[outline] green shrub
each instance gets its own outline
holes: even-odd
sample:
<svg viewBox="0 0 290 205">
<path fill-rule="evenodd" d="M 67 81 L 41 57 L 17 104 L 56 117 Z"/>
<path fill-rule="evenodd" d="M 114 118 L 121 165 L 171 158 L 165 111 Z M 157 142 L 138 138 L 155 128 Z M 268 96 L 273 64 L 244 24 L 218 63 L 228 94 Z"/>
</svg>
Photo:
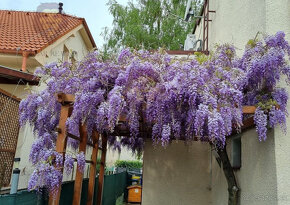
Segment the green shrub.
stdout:
<svg viewBox="0 0 290 205">
<path fill-rule="evenodd" d="M 141 161 L 135 160 L 117 160 L 115 163 L 115 167 L 131 168 L 142 168 L 143 164 Z"/>
</svg>

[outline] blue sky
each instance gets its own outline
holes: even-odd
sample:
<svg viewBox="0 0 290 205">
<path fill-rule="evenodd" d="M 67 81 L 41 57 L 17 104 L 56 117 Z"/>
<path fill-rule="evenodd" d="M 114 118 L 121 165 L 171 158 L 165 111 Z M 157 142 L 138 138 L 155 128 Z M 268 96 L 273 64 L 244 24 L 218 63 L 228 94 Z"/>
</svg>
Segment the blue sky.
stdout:
<svg viewBox="0 0 290 205">
<path fill-rule="evenodd" d="M 52 0 L 0 0 L 0 10 L 17 10 L 32 11 L 36 11 L 37 6 L 43 3 L 53 2 L 57 3 L 62 1 L 64 5 L 63 8 L 65 13 L 73 15 L 80 17 L 84 17 L 86 20 L 91 32 L 98 47 L 101 47 L 103 43 L 103 39 L 100 35 L 103 27 L 111 27 L 112 23 L 112 19 L 113 19 L 108 10 L 108 6 L 106 6 L 107 0 L 58 0 L 60 1 Z M 118 3 L 125 5 L 129 0 L 117 0 Z"/>
</svg>

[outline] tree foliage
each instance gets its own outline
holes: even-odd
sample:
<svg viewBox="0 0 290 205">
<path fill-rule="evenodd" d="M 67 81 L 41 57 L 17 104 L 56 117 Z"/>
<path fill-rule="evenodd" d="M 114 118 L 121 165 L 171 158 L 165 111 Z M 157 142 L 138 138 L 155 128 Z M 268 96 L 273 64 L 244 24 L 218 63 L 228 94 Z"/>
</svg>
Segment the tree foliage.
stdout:
<svg viewBox="0 0 290 205">
<path fill-rule="evenodd" d="M 132 168 L 141 169 L 143 165 L 144 164 L 140 161 L 136 160 L 118 160 L 115 162 L 115 166 L 117 167 L 128 168 Z"/>
<path fill-rule="evenodd" d="M 183 19 L 186 7 L 187 0 L 136 0 L 136 2 L 129 2 L 127 6 L 119 5 L 116 0 L 110 0 L 108 4 L 109 6 L 109 10 L 113 17 L 113 28 L 111 31 L 105 30 L 103 34 L 106 42 L 103 49 L 112 50 L 117 48 L 128 47 L 139 49 L 155 50 L 161 47 L 171 50 L 179 50 L 181 45 L 183 45 L 187 34 L 191 33 L 195 22 L 185 22 Z M 193 7 L 195 10 L 199 10 L 201 0 L 193 1 Z"/>
</svg>

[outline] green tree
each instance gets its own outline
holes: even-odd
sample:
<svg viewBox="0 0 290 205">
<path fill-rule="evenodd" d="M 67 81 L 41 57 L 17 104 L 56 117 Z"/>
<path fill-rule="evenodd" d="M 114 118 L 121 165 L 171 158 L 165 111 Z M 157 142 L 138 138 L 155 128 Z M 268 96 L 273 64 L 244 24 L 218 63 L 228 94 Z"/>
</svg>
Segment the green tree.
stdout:
<svg viewBox="0 0 290 205">
<path fill-rule="evenodd" d="M 117 167 L 130 168 L 135 168 L 140 169 L 144 166 L 143 165 L 142 161 L 134 160 L 118 160 L 115 162 L 115 166 Z"/>
<path fill-rule="evenodd" d="M 161 47 L 172 50 L 179 50 L 184 43 L 187 34 L 191 32 L 194 25 L 194 21 L 185 22 L 183 19 L 186 8 L 187 0 L 135 0 L 134 2 L 130 2 L 125 6 L 118 4 L 116 0 L 111 0 L 108 2 L 109 10 L 113 17 L 113 27 L 111 31 L 106 30 L 103 33 L 105 44 L 103 48 L 105 51 L 109 50 L 113 51 L 123 47 L 132 47 L 138 49 L 142 48 L 149 50 Z M 201 0 L 194 0 L 192 7 L 195 11 L 199 11 L 201 3 Z"/>
</svg>

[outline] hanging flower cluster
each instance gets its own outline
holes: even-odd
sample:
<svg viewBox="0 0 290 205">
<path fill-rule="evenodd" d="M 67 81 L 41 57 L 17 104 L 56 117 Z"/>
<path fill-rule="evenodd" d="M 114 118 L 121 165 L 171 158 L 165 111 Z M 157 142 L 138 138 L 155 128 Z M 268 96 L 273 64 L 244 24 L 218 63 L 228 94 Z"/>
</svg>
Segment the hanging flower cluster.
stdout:
<svg viewBox="0 0 290 205">
<path fill-rule="evenodd" d="M 247 84 L 243 91 L 244 94 L 243 105 L 257 105 L 257 110 L 255 113 L 254 120 L 256 125 L 256 129 L 260 140 L 266 140 L 267 136 L 267 125 L 272 128 L 279 124 L 284 132 L 286 132 L 286 116 L 288 113 L 286 109 L 288 95 L 285 89 L 277 86 L 278 82 L 283 74 L 288 85 L 290 81 L 290 67 L 289 63 L 290 49 L 289 43 L 285 39 L 285 35 L 283 32 L 279 32 L 274 36 L 269 36 L 265 37 L 264 41 L 250 40 L 242 57 L 238 63 L 240 68 L 247 73 Z"/>
<path fill-rule="evenodd" d="M 143 136 L 140 132 L 141 121 L 151 133 L 154 144 L 161 143 L 164 147 L 173 139 L 190 140 L 194 138 L 213 143 L 222 149 L 225 144 L 227 136 L 231 135 L 233 129 L 240 129 L 243 122 L 242 105 L 256 105 L 257 109 L 254 118 L 258 135 L 260 140 L 266 140 L 267 126 L 274 127 L 279 123 L 284 130 L 287 112 L 286 108 L 288 96 L 285 89 L 276 87 L 282 74 L 290 83 L 290 67 L 287 61 L 290 54 L 290 47 L 283 32 L 279 32 L 274 36 L 268 36 L 261 40 L 250 40 L 241 58 L 237 57 L 233 46 L 227 45 L 220 46 L 209 57 L 198 55 L 193 60 L 175 59 L 161 51 L 153 53 L 144 50 L 136 51 L 124 48 L 118 58 L 104 61 L 98 52 L 91 53 L 82 61 L 76 64 L 66 62 L 61 64 L 53 63 L 38 69 L 36 73 L 47 86 L 43 91 L 30 94 L 20 105 L 20 124 L 24 126 L 28 121 L 33 127 L 37 138 L 31 149 L 30 159 L 36 167 L 29 183 L 29 189 L 36 189 L 45 185 L 53 192 L 61 182 L 61 175 L 60 168 L 64 166 L 66 172 L 70 174 L 74 161 L 71 155 L 67 154 L 63 160 L 55 151 L 56 131 L 60 113 L 60 106 L 56 98 L 56 93 L 75 94 L 72 116 L 66 121 L 67 131 L 79 137 L 79 125 L 85 123 L 90 137 L 94 128 L 101 133 L 107 132 L 109 139 L 109 144 L 120 151 L 121 145 L 129 147 L 133 151 L 141 152 L 144 144 Z M 127 116 L 126 126 L 130 132 L 130 137 L 121 137 L 109 136 L 115 131 L 118 120 L 121 115 Z M 77 155 L 78 167 L 83 170 L 85 162 L 84 153 Z M 77 149 L 78 141 L 69 139 L 68 144 Z"/>
</svg>

